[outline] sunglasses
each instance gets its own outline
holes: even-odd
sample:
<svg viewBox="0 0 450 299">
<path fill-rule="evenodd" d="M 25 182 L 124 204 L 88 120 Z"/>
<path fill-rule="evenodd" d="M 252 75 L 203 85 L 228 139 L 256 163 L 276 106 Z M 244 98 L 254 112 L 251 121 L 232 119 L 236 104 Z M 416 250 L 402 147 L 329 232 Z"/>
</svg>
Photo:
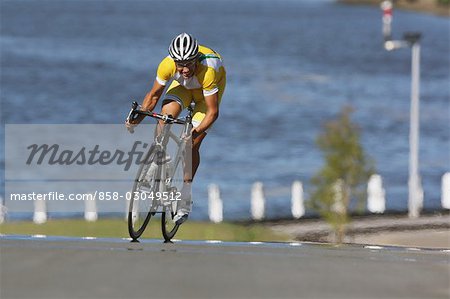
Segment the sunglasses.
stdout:
<svg viewBox="0 0 450 299">
<path fill-rule="evenodd" d="M 177 61 L 175 62 L 177 67 L 186 67 L 190 68 L 193 67 L 196 62 L 196 59 L 192 59 L 194 60 L 182 61 Z"/>
</svg>

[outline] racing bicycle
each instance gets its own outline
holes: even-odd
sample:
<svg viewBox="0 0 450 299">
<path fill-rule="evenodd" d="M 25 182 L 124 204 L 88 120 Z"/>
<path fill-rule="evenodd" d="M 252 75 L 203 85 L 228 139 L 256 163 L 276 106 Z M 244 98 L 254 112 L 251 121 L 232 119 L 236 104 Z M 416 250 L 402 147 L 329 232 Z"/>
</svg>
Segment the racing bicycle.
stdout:
<svg viewBox="0 0 450 299">
<path fill-rule="evenodd" d="M 133 185 L 128 212 L 128 230 L 133 242 L 138 242 L 138 238 L 142 235 L 152 217 L 161 213 L 161 228 L 165 243 L 170 242 L 178 230 L 179 226 L 174 220 L 181 200 L 181 190 L 186 174 L 192 167 L 188 165 L 190 161 L 192 141 L 191 136 L 194 102 L 189 105 L 187 115 L 183 118 L 175 118 L 170 115 L 165 115 L 147 111 L 141 110 L 137 102 L 133 102 L 127 117 L 127 121 L 135 120 L 140 115 L 147 115 L 160 121 L 156 127 L 154 141 L 141 162 Z M 167 153 L 167 143 L 172 140 L 176 146 L 176 154 L 172 159 Z M 182 130 L 179 136 L 172 132 L 171 127 L 174 123 L 182 125 Z M 133 134 L 133 128 L 129 131 Z"/>
</svg>

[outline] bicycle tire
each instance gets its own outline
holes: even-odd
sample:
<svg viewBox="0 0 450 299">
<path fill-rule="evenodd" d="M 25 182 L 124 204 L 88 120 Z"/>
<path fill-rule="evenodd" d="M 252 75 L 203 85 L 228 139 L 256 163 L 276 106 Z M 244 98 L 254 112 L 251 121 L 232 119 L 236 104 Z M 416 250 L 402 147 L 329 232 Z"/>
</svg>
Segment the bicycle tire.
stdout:
<svg viewBox="0 0 450 299">
<path fill-rule="evenodd" d="M 178 207 L 179 201 L 172 201 L 169 206 L 166 206 L 162 214 L 161 221 L 162 234 L 166 242 L 170 242 L 170 240 L 174 237 L 177 232 L 180 225 L 173 222 L 173 219 L 176 214 Z M 174 166 L 173 171 L 171 174 L 171 179 L 172 185 L 176 181 L 175 177 L 178 177 L 178 181 L 183 182 L 184 170 L 185 164 L 184 157 L 184 153 L 182 158 L 176 161 Z M 177 190 L 174 187 L 171 191 L 171 198 L 176 197 L 176 194 L 173 192 Z"/>
<path fill-rule="evenodd" d="M 172 212 L 163 212 L 162 215 L 161 219 L 162 231 L 163 236 L 166 242 L 170 242 L 177 232 L 180 225 L 175 223 L 173 223 L 173 218 L 176 214 Z M 170 217 L 166 217 L 170 214 Z"/>
<path fill-rule="evenodd" d="M 150 168 L 155 161 L 155 159 L 157 152 L 157 148 L 153 144 L 147 153 L 143 162 L 140 166 L 135 179 L 131 195 L 128 213 L 128 228 L 129 234 L 133 241 L 136 241 L 143 233 L 149 222 L 151 218 L 154 214 L 151 210 L 153 203 L 151 203 L 150 207 L 145 209 L 140 213 L 144 221 L 139 222 L 139 215 L 137 216 L 138 220 L 134 218 L 133 212 L 136 213 L 140 211 L 133 211 L 139 204 L 136 199 L 136 194 L 140 194 L 139 188 L 145 183 L 147 182 L 145 177 Z M 156 187 L 159 183 L 157 179 L 161 171 L 161 166 L 156 163 L 157 167 L 152 175 L 153 182 L 156 186 L 149 186 L 149 189 L 154 191 L 154 192 L 158 191 Z M 148 198 L 146 202 L 149 202 Z"/>
</svg>

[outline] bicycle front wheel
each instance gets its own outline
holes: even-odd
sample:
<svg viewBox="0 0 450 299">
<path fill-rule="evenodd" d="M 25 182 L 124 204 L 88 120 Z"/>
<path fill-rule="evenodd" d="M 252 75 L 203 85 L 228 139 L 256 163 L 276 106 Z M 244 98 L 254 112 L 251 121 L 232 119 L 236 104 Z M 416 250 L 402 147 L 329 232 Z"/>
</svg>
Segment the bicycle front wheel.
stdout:
<svg viewBox="0 0 450 299">
<path fill-rule="evenodd" d="M 154 194 L 159 190 L 161 169 L 161 165 L 157 161 L 158 149 L 153 145 L 148 152 L 144 160 L 140 166 L 134 183 L 131 195 L 128 213 L 128 228 L 130 237 L 135 241 L 142 235 L 151 218 L 155 214 L 158 207 L 156 203 L 152 199 Z"/>
</svg>

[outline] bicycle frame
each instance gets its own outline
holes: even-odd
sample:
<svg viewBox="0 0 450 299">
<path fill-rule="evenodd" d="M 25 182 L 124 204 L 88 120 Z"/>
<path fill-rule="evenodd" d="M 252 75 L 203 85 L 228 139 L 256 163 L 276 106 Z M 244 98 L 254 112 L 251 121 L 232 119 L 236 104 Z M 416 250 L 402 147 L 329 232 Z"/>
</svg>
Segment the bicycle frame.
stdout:
<svg viewBox="0 0 450 299">
<path fill-rule="evenodd" d="M 173 164 L 173 168 L 168 170 L 168 163 L 163 162 L 164 157 L 160 157 L 161 169 L 159 185 L 158 191 L 161 192 L 173 191 L 172 188 L 173 179 L 176 170 L 179 164 L 186 155 L 187 142 L 191 140 L 192 118 L 194 103 L 191 103 L 188 108 L 188 115 L 184 118 L 174 118 L 170 115 L 164 115 L 152 112 L 137 109 L 138 107 L 138 102 L 133 102 L 132 107 L 128 115 L 127 120 L 128 121 L 135 119 L 139 115 L 145 115 L 159 120 L 163 122 L 163 126 L 161 132 L 157 132 L 159 128 L 157 126 L 155 133 L 154 144 L 156 152 L 163 153 L 165 157 L 167 143 L 168 143 L 170 139 L 174 141 L 178 147 Z M 183 129 L 179 137 L 170 130 L 172 124 L 183 124 Z M 186 165 L 183 165 L 184 173 L 186 177 Z M 190 180 L 192 179 L 192 173 L 187 173 Z M 191 168 L 188 164 L 188 171 L 192 172 Z M 160 204 L 159 204 L 154 208 L 157 209 Z"/>
</svg>

